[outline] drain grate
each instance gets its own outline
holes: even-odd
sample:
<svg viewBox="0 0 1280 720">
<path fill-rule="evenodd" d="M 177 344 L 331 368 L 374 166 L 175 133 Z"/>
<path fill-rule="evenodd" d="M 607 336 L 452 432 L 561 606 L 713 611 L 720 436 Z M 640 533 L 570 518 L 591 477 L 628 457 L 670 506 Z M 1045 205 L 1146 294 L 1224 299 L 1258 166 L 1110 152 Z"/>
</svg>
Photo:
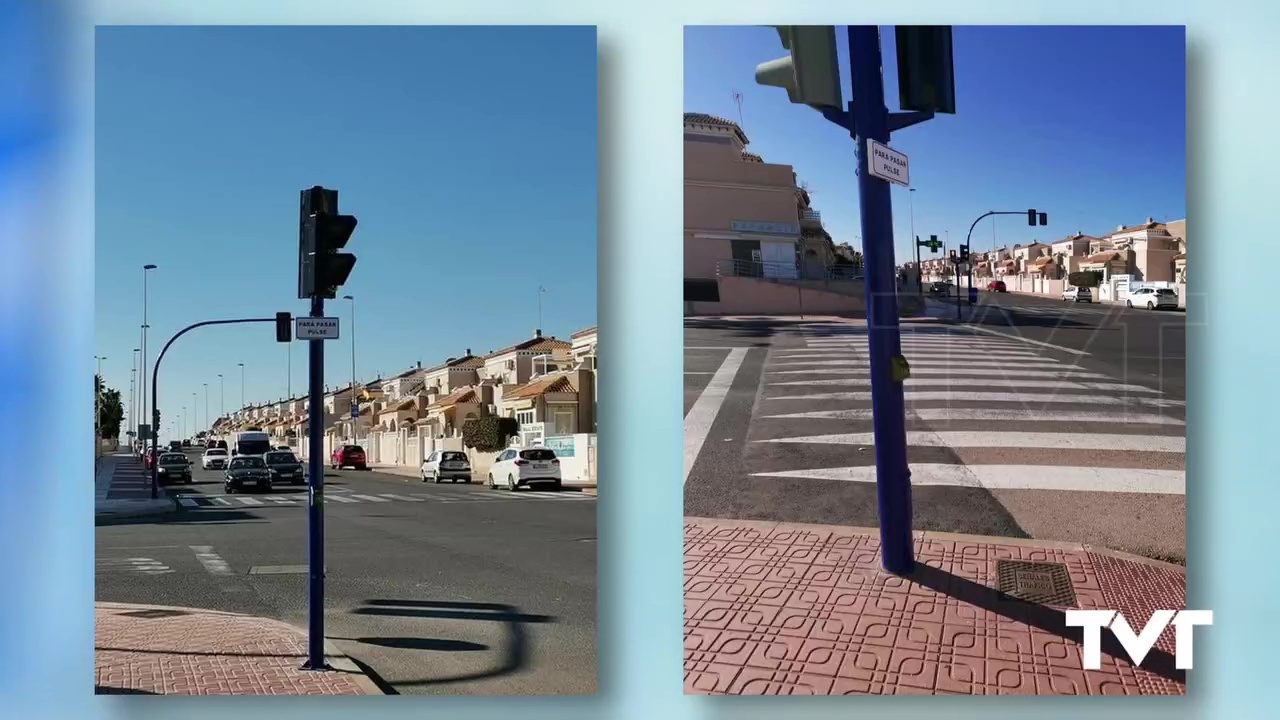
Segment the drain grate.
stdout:
<svg viewBox="0 0 1280 720">
<path fill-rule="evenodd" d="M 1058 563 L 998 560 L 997 565 L 998 588 L 1000 593 L 1009 598 L 1050 606 L 1077 607 L 1077 602 L 1069 573 L 1065 565 Z"/>
</svg>

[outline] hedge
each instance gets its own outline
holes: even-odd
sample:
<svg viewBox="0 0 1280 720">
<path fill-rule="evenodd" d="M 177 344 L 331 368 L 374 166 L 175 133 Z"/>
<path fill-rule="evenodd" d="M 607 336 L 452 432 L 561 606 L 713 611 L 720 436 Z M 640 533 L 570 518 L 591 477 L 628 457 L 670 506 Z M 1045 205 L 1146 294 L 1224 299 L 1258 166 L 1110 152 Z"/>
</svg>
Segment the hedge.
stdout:
<svg viewBox="0 0 1280 720">
<path fill-rule="evenodd" d="M 1102 274 L 1095 271 L 1080 271 L 1068 274 L 1068 282 L 1071 286 L 1080 287 L 1094 288 L 1098 287 L 1101 282 Z"/>
<path fill-rule="evenodd" d="M 485 416 L 466 420 L 463 425 L 462 430 L 463 442 L 466 447 L 471 448 L 484 452 L 491 452 L 505 449 L 509 438 L 518 434 L 520 425 L 516 419 L 507 417 Z"/>
</svg>

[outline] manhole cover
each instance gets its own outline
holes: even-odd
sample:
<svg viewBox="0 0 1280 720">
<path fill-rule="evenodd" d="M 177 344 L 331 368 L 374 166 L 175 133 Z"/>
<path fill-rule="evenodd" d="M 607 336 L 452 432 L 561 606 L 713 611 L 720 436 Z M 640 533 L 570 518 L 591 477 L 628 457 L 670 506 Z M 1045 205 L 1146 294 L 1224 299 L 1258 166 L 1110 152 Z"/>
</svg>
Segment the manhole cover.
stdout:
<svg viewBox="0 0 1280 720">
<path fill-rule="evenodd" d="M 1052 606 L 1076 607 L 1077 603 L 1069 573 L 1065 565 L 1057 563 L 997 560 L 998 589 L 1005 596 L 1023 601 Z"/>
<path fill-rule="evenodd" d="M 157 619 L 161 618 L 182 616 L 188 614 L 186 611 L 176 610 L 153 609 L 143 610 L 120 613 L 124 616 L 148 619 Z"/>
</svg>

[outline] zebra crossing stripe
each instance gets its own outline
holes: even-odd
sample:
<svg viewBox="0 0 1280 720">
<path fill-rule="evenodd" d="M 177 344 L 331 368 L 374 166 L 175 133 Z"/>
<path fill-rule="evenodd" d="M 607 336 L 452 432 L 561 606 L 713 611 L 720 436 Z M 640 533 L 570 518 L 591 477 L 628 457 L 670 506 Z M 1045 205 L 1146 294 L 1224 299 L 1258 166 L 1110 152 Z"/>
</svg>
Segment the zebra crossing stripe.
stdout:
<svg viewBox="0 0 1280 720">
<path fill-rule="evenodd" d="M 1010 378 L 987 378 L 964 383 L 959 383 L 943 378 L 918 378 L 912 377 L 903 382 L 906 388 L 931 386 L 936 387 L 948 387 L 960 384 L 976 387 L 1027 388 L 1043 388 L 1049 391 L 1060 390 L 1097 390 L 1107 392 L 1124 392 L 1160 394 L 1160 391 L 1148 387 L 1130 384 L 1063 380 L 1026 380 Z M 785 386 L 849 386 L 866 387 L 870 385 L 870 379 L 852 378 L 775 382 L 767 383 L 768 386 L 776 387 Z"/>
<path fill-rule="evenodd" d="M 385 494 L 385 493 L 380 496 L 393 500 L 397 500 L 413 502 L 422 502 L 425 500 L 420 497 L 415 497 L 393 494 Z"/>
<path fill-rule="evenodd" d="M 973 420 L 978 421 L 1030 421 L 1123 424 L 1186 425 L 1182 419 L 1155 414 L 1122 411 L 1115 414 L 1100 415 L 1096 412 L 1074 412 L 1031 410 L 1012 408 L 1004 409 L 954 408 L 920 408 L 908 411 L 908 416 L 927 421 Z M 761 416 L 766 419 L 811 419 L 872 420 L 872 409 L 862 409 L 815 411 Z"/>
<path fill-rule="evenodd" d="M 924 447 L 975 448 L 1006 448 L 1062 450 L 1119 451 L 1146 451 L 1170 453 L 1185 453 L 1185 437 L 1117 434 L 1089 433 L 1087 428 L 1066 433 L 941 431 L 937 432 L 910 431 L 906 433 L 908 446 Z M 757 443 L 836 444 L 874 446 L 874 433 L 853 433 L 758 440 Z"/>
<path fill-rule="evenodd" d="M 263 499 L 282 504 L 295 504 L 295 501 L 303 498 L 305 496 L 298 495 L 294 496 L 264 496 L 266 497 Z"/>
<path fill-rule="evenodd" d="M 179 504 L 185 507 L 199 507 L 200 505 L 196 500 L 184 497 L 180 497 L 178 500 Z"/>
<path fill-rule="evenodd" d="M 245 505 L 260 506 L 265 504 L 256 498 L 248 497 L 237 497 L 238 501 Z"/>
<path fill-rule="evenodd" d="M 1185 402 L 1156 397 L 1117 397 L 1102 395 L 1055 395 L 1043 393 L 1019 393 L 952 391 L 914 391 L 906 389 L 908 407 L 914 402 L 934 401 L 1013 402 L 1032 405 L 1054 404 L 1127 405 L 1169 408 L 1185 406 Z M 761 398 L 767 401 L 784 401 L 871 400 L 871 392 L 833 392 L 818 394 L 778 396 Z"/>
<path fill-rule="evenodd" d="M 928 376 L 988 378 L 1001 375 L 1015 376 L 1019 378 L 1085 378 L 1108 379 L 1105 375 L 1070 366 L 1052 370 L 1025 370 L 1018 368 L 974 369 L 966 367 L 934 368 L 912 368 L 911 377 Z M 868 377 L 870 370 L 863 364 L 859 363 L 860 367 L 842 370 L 804 371 L 800 370 L 784 371 L 769 371 L 768 375 L 783 374 L 836 374 Z M 960 382 L 972 382 L 967 379 Z"/>
<path fill-rule="evenodd" d="M 232 571 L 229 565 L 214 551 L 212 546 L 190 546 L 190 549 L 194 552 L 197 559 L 211 575 L 231 575 Z"/>
<path fill-rule="evenodd" d="M 989 490 L 1013 490 L 1017 489 L 1185 495 L 1185 475 L 1183 471 L 1122 468 L 1068 467 L 1027 465 L 981 465 L 913 464 L 910 468 L 912 486 L 947 486 L 981 488 Z M 753 473 L 753 477 L 833 480 L 866 483 L 876 482 L 875 466 L 857 466 L 791 471 Z"/>
<path fill-rule="evenodd" d="M 230 506 L 231 504 L 226 498 L 220 497 L 212 497 L 208 499 L 213 503 L 224 506 Z"/>
<path fill-rule="evenodd" d="M 324 495 L 327 500 L 343 503 L 357 503 L 360 501 L 349 498 L 342 494 L 334 494 L 330 495 Z"/>
<path fill-rule="evenodd" d="M 388 499 L 374 495 L 358 494 L 352 493 L 350 497 L 373 502 L 391 502 Z"/>
</svg>

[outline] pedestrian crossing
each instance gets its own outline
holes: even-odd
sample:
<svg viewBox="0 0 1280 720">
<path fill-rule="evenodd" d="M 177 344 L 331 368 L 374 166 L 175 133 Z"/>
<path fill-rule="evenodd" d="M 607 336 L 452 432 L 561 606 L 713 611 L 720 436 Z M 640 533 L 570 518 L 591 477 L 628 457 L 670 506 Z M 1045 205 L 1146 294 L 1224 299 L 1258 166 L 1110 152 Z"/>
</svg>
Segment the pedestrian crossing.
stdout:
<svg viewBox="0 0 1280 720">
<path fill-rule="evenodd" d="M 1185 494 L 1185 403 L 1149 387 L 1041 354 L 1025 343 L 950 327 L 904 326 L 901 335 L 902 352 L 910 366 L 910 376 L 903 384 L 906 409 L 906 443 L 913 487 L 966 488 L 982 491 L 1037 491 L 1173 497 L 1180 502 Z M 809 325 L 800 330 L 803 346 L 774 347 L 765 360 L 760 397 L 749 434 L 747 457 L 750 477 L 765 480 L 850 483 L 871 486 L 877 481 L 867 329 L 849 324 Z M 1102 306 L 1072 310 L 1100 313 L 1115 310 Z M 1047 307 L 1034 312 L 1062 312 L 1059 308 Z"/>
<path fill-rule="evenodd" d="M 363 493 L 330 491 L 325 493 L 325 502 L 338 505 L 396 503 L 435 503 L 439 504 L 462 503 L 528 501 L 593 501 L 596 495 L 571 491 L 544 491 L 522 490 L 513 493 L 508 491 L 482 491 L 463 493 Z M 286 495 L 250 495 L 246 494 L 222 495 L 185 494 L 178 497 L 179 504 L 187 509 L 250 508 L 293 506 L 307 506 L 308 493 L 298 493 Z"/>
</svg>

